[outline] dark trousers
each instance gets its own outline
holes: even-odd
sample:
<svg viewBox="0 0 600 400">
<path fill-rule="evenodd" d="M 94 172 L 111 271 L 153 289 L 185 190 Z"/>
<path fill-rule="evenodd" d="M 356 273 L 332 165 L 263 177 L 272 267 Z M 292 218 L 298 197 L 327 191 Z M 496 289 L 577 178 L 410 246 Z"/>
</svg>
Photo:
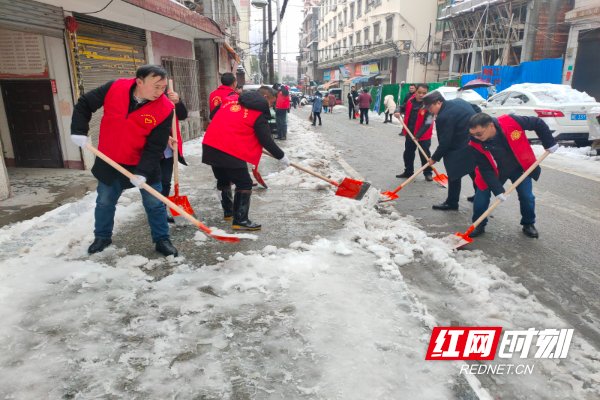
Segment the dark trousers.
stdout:
<svg viewBox="0 0 600 400">
<path fill-rule="evenodd" d="M 162 187 L 161 194 L 166 197 L 168 197 L 170 193 L 171 187 L 171 181 L 173 173 L 174 163 L 174 157 L 168 158 L 162 158 L 160 162 L 161 174 L 161 181 Z"/>
<path fill-rule="evenodd" d="M 355 112 L 355 108 L 353 104 L 349 104 L 349 119 L 356 119 L 355 115 L 354 117 Z"/>
<path fill-rule="evenodd" d="M 449 180 L 448 189 L 448 193 L 446 201 L 445 200 L 446 204 L 452 207 L 458 207 L 458 205 L 461 189 L 461 183 L 462 177 L 454 180 Z M 475 190 L 476 186 L 474 182 L 475 176 L 475 172 L 471 172 L 469 175 L 473 181 L 473 186 Z"/>
<path fill-rule="evenodd" d="M 247 168 L 223 168 L 212 166 L 213 173 L 217 181 L 217 188 L 222 190 L 228 187 L 233 183 L 236 187 L 236 191 L 246 190 L 251 192 L 253 182 Z"/>
<path fill-rule="evenodd" d="M 412 174 L 414 173 L 414 168 L 415 152 L 418 152 L 421 160 L 421 166 L 426 164 L 431 155 L 430 150 L 431 143 L 431 139 L 420 141 L 419 142 L 424 151 L 427 155 L 426 159 L 420 151 L 419 151 L 417 146 L 412 139 L 406 135 L 405 148 L 403 155 L 404 162 L 405 168 L 405 172 Z M 429 167 L 424 170 L 424 175 L 432 175 L 432 169 L 433 168 Z"/>
<path fill-rule="evenodd" d="M 521 225 L 530 224 L 534 224 L 536 220 L 535 209 L 535 197 L 532 192 L 532 179 L 528 176 L 517 186 L 516 190 L 518 194 L 518 198 L 520 203 L 521 221 Z M 473 213 L 472 222 L 476 221 L 488 208 L 489 206 L 491 195 L 491 191 L 489 188 L 483 191 L 478 188 L 476 191 L 473 208 Z M 518 168 L 509 175 L 510 182 L 515 182 L 524 172 L 522 168 Z M 487 226 L 487 218 L 480 225 Z"/>
<path fill-rule="evenodd" d="M 315 126 L 316 125 L 317 117 L 319 121 L 319 125 L 322 125 L 320 112 L 313 112 L 313 124 L 311 125 Z"/>
<path fill-rule="evenodd" d="M 386 110 L 385 115 L 384 123 L 386 121 L 388 121 L 388 115 L 389 117 L 389 122 L 392 122 L 392 118 L 393 114 L 389 113 Z"/>
<path fill-rule="evenodd" d="M 368 125 L 369 120 L 368 116 L 369 108 L 360 108 L 360 123 L 363 123 L 363 117 L 366 122 Z"/>
<path fill-rule="evenodd" d="M 287 133 L 287 109 L 276 109 L 276 122 L 279 135 L 285 136 Z"/>
</svg>

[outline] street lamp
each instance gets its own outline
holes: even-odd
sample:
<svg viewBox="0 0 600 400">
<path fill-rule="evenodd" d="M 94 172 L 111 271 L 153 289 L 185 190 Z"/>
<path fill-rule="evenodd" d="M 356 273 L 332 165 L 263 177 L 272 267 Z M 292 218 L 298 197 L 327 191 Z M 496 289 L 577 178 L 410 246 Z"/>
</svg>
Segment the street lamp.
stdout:
<svg viewBox="0 0 600 400">
<path fill-rule="evenodd" d="M 272 38 L 272 33 L 271 0 L 251 0 L 251 5 L 255 7 L 255 8 L 264 9 L 265 6 L 268 6 L 268 18 L 269 40 L 269 73 L 271 84 L 274 84 L 274 70 Z M 278 75 L 281 80 L 281 38 L 280 34 L 281 32 L 280 9 L 279 4 L 279 0 L 276 0 L 277 35 L 278 67 Z"/>
</svg>

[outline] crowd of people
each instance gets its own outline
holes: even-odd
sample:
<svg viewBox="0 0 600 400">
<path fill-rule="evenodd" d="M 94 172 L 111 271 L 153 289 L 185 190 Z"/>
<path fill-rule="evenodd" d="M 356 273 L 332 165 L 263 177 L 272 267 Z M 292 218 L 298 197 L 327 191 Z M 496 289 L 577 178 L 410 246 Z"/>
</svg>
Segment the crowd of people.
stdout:
<svg viewBox="0 0 600 400">
<path fill-rule="evenodd" d="M 93 113 L 104 107 L 98 142 L 98 150 L 134 175 L 129 179 L 100 158 L 96 158 L 92 172 L 98 181 L 95 214 L 94 240 L 88 250 L 89 254 L 100 252 L 111 244 L 117 202 L 124 189 L 139 187 L 155 249 L 166 256 L 179 254 L 170 240 L 168 223 L 173 221 L 163 203 L 143 188 L 148 186 L 165 196 L 170 193 L 175 151 L 179 162 L 186 165 L 178 121 L 187 119 L 188 111 L 176 92 L 167 89 L 167 72 L 159 65 L 146 65 L 138 69 L 135 78 L 113 80 L 82 95 L 74 108 L 70 135 L 74 143 L 83 148 L 87 147 L 89 126 Z M 430 92 L 427 84 L 411 85 L 409 92 L 397 107 L 392 96 L 385 97 L 385 123 L 391 122 L 393 116 L 402 120 L 405 127 L 401 133 L 407 139 L 403 156 L 404 170 L 397 178 L 410 178 L 414 173 L 415 153 L 420 146 L 425 154 L 419 153 L 426 181 L 433 181 L 433 165 L 443 160 L 449 182 L 446 201 L 432 207 L 437 210 L 457 210 L 461 189 L 461 180 L 466 174 L 472 178 L 475 195 L 468 199 L 473 202 L 473 221 L 479 218 L 488 207 L 492 194 L 499 200 L 506 200 L 503 184 L 508 180 L 514 182 L 537 160 L 525 134 L 526 130 L 535 131 L 545 148 L 553 153 L 559 147 L 545 122 L 540 118 L 505 115 L 494 118 L 481 112 L 461 98 L 446 100 L 438 90 Z M 290 89 L 285 85 L 262 86 L 255 91 L 244 91 L 230 72 L 221 76 L 221 85 L 209 95 L 210 121 L 202 143 L 202 162 L 212 168 L 225 221 L 232 221 L 232 229 L 257 230 L 262 226 L 249 219 L 250 201 L 254 184 L 248 171 L 248 163 L 257 166 L 265 148 L 282 166 L 290 166 L 289 159 L 273 139 L 271 123 L 274 117 L 277 130 L 277 140 L 287 140 L 287 115 L 297 100 L 290 101 Z M 524 234 L 531 237 L 539 237 L 535 225 L 535 198 L 532 193 L 532 180 L 540 178 L 539 166 L 517 186 Z M 368 112 L 373 99 L 364 89 L 359 94 L 353 85 L 348 96 L 349 119 L 360 117 L 360 124 L 369 124 Z M 312 98 L 313 125 L 322 124 L 321 113 L 323 108 L 332 110 L 338 100 L 332 92 L 325 96 L 318 92 Z M 429 152 L 435 123 L 438 145 L 434 153 Z M 485 233 L 486 220 L 469 235 L 475 237 Z"/>
</svg>

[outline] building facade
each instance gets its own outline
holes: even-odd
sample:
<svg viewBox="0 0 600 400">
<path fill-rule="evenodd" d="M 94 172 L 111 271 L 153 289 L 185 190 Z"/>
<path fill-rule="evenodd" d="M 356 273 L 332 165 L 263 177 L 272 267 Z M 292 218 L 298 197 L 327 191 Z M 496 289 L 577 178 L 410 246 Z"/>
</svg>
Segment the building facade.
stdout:
<svg viewBox="0 0 600 400">
<path fill-rule="evenodd" d="M 323 75 L 323 88 L 338 87 L 348 89 L 351 85 L 358 86 L 423 81 L 425 73 L 425 66 L 419 62 L 417 55 L 427 43 L 429 36 L 429 24 L 435 21 L 437 10 L 436 1 L 409 2 L 374 0 L 357 0 L 350 2 L 338 0 L 321 0 L 318 5 L 317 31 L 318 43 L 318 69 Z"/>
</svg>

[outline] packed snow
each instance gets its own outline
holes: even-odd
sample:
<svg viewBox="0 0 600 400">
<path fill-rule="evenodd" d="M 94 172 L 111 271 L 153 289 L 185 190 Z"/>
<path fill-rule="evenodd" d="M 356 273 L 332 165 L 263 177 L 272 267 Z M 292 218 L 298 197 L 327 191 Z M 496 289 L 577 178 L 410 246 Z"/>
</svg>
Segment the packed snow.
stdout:
<svg viewBox="0 0 600 400">
<path fill-rule="evenodd" d="M 554 153 L 549 155 L 542 163 L 542 168 L 546 165 L 570 172 L 578 174 L 582 173 L 596 178 L 600 178 L 600 156 L 597 155 L 597 151 L 588 146 L 579 148 L 560 145 L 559 149 Z M 542 145 L 531 145 L 537 158 L 546 152 Z"/>
<path fill-rule="evenodd" d="M 322 208 L 306 210 L 306 217 L 328 215 L 338 221 L 340 229 L 327 237 L 315 237 L 311 243 L 297 241 L 282 249 L 269 244 L 261 250 L 239 253 L 232 248 L 215 265 L 195 265 L 181 257 L 152 260 L 112 246 L 100 254 L 89 256 L 85 251 L 91 242 L 95 193 L 32 220 L 0 229 L 0 344 L 0 398 L 83 399 L 117 397 L 134 399 L 167 398 L 345 399 L 457 398 L 453 391 L 460 371 L 457 363 L 424 361 L 432 326 L 449 326 L 449 316 L 437 320 L 428 310 L 427 302 L 444 300 L 438 285 L 426 294 L 406 283 L 405 273 L 431 264 L 447 281 L 456 298 L 454 313 L 469 326 L 498 326 L 514 329 L 567 327 L 563 320 L 540 304 L 528 290 L 490 262 L 481 251 L 455 251 L 441 239 L 429 237 L 412 217 L 399 215 L 389 204 L 379 205 L 379 190 L 372 187 L 361 202 L 335 196 L 335 187 L 289 166 L 264 178 L 272 187 L 301 186 L 322 192 Z M 527 360 L 537 366 L 534 375 L 510 375 L 514 393 L 537 398 L 594 398 L 600 394 L 598 374 L 600 367 L 598 352 L 575 334 L 567 360 Z M 303 120 L 291 114 L 285 150 L 291 160 L 337 180 L 348 175 L 337 163 L 338 152 Z M 129 189 L 117 207 L 116 230 L 124 229 L 128 220 L 144 215 L 138 191 Z M 146 273 L 167 262 L 175 271 L 159 282 Z M 481 398 L 492 398 L 472 375 L 467 378 Z M 200 140 L 186 143 L 186 156 L 201 152 Z M 203 246 L 210 246 L 211 240 L 198 231 L 191 239 Z"/>
<path fill-rule="evenodd" d="M 595 103 L 596 99 L 583 92 L 573 89 L 570 85 L 548 84 L 525 83 L 521 84 L 516 84 L 505 90 L 507 91 L 514 90 L 522 90 L 529 91 L 535 94 L 542 103 L 553 103 L 557 104 L 574 103 Z"/>
</svg>

